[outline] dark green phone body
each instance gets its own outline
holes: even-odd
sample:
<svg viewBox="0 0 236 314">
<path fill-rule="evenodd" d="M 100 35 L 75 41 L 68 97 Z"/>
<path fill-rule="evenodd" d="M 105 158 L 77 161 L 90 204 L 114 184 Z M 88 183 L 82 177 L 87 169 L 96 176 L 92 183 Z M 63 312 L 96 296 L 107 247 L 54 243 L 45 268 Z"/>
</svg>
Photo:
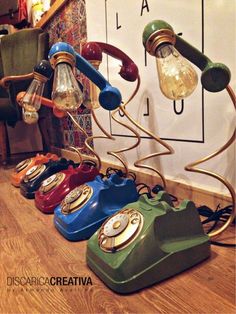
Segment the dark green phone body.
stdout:
<svg viewBox="0 0 236 314">
<path fill-rule="evenodd" d="M 182 202 L 178 208 L 174 208 L 169 196 L 166 192 L 159 192 L 155 198 L 149 199 L 146 195 L 142 195 L 137 202 L 131 203 L 127 205 L 120 211 L 108 219 L 96 233 L 89 239 L 87 249 L 87 264 L 104 282 L 111 289 L 119 293 L 130 293 L 159 282 L 193 266 L 210 256 L 210 246 L 209 237 L 204 233 L 199 215 L 193 202 L 187 200 Z"/>
</svg>

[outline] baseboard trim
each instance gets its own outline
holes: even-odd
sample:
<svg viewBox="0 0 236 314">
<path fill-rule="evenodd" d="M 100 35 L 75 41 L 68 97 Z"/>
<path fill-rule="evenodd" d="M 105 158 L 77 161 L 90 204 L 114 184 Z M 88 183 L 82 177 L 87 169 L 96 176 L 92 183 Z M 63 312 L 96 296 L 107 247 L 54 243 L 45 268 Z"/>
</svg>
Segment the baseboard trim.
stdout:
<svg viewBox="0 0 236 314">
<path fill-rule="evenodd" d="M 215 209 L 219 203 L 221 207 L 231 204 L 231 200 L 230 196 L 202 189 L 198 187 L 194 186 L 190 186 L 186 184 L 172 180 L 167 180 L 167 188 L 168 192 L 178 197 L 179 200 L 188 199 L 194 202 L 199 205 L 206 205 L 213 209 Z M 143 182 L 147 184 L 152 186 L 156 184 L 162 183 L 158 177 L 141 171 L 136 168 L 130 167 L 130 171 L 134 172 L 137 177 L 137 182 Z M 76 161 L 80 160 L 79 159 L 77 153 L 69 150 L 52 147 L 52 152 L 57 154 L 62 157 Z M 123 168 L 120 166 L 106 161 L 102 161 L 102 167 L 101 171 L 105 172 L 108 167 Z M 89 159 L 96 161 L 97 160 L 89 155 Z M 88 160 L 88 156 L 84 155 L 83 157 Z"/>
</svg>

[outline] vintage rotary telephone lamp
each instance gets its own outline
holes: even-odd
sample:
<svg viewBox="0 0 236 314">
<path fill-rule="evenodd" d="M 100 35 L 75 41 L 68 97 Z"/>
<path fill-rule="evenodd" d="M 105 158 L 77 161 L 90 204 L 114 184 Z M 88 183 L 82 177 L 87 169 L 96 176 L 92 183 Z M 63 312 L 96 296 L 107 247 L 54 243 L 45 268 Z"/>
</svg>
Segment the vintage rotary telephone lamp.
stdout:
<svg viewBox="0 0 236 314">
<path fill-rule="evenodd" d="M 152 55 L 158 57 L 158 50 L 162 49 L 163 45 L 174 45 L 177 50 L 181 53 L 183 57 L 187 59 L 197 66 L 202 71 L 201 78 L 201 83 L 204 89 L 210 92 L 219 92 L 225 89 L 229 95 L 235 109 L 236 103 L 236 97 L 232 89 L 229 84 L 231 76 L 229 68 L 225 65 L 221 63 L 217 63 L 213 62 L 206 56 L 197 49 L 175 34 L 172 27 L 164 21 L 160 20 L 154 20 L 145 27 L 143 34 L 143 43 L 147 51 Z M 212 237 L 218 235 L 228 227 L 234 219 L 235 215 L 235 204 L 236 202 L 235 191 L 233 187 L 225 178 L 218 174 L 211 171 L 200 168 L 196 168 L 196 166 L 206 161 L 211 159 L 225 151 L 235 140 L 236 136 L 236 130 L 234 129 L 232 134 L 228 141 L 224 145 L 214 152 L 190 164 L 185 166 L 185 170 L 204 174 L 212 177 L 218 180 L 226 186 L 232 198 L 232 212 L 225 224 L 223 224 L 221 228 L 210 233 L 209 236 Z M 175 89 L 175 84 L 173 84 L 170 88 Z"/>
<path fill-rule="evenodd" d="M 90 237 L 104 221 L 107 217 L 115 213 L 131 200 L 135 201 L 139 198 L 133 180 L 127 179 L 122 179 L 115 175 L 107 180 L 102 180 L 99 178 L 69 193 L 60 205 L 55 209 L 54 222 L 57 228 L 67 239 L 75 241 L 84 239 Z M 126 109 L 127 105 L 136 94 L 139 88 L 140 80 L 137 66 L 126 54 L 116 47 L 105 43 L 97 42 L 88 42 L 83 46 L 82 55 L 94 66 L 98 68 L 102 60 L 102 53 L 105 53 L 121 61 L 122 65 L 119 73 L 121 77 L 127 81 L 138 82 L 135 90 L 127 102 L 120 106 L 112 112 L 111 116 L 113 120 L 128 128 L 137 136 L 137 142 L 131 147 L 123 148 L 118 151 L 107 152 L 121 161 L 125 169 L 125 173 L 128 174 L 127 166 L 117 153 L 127 151 L 138 146 L 140 142 L 140 138 L 139 134 L 115 117 L 119 109 L 129 121 L 141 130 L 145 132 L 161 143 L 162 142 L 141 126 L 130 116 Z M 98 99 L 97 88 L 90 85 L 91 98 L 88 104 L 95 119 L 94 110 L 98 107 L 96 99 Z M 143 160 L 163 154 L 159 152 L 141 159 Z M 93 135 L 90 139 L 101 138 Z M 144 167 L 153 170 L 153 168 L 142 165 Z M 172 153 L 172 149 L 168 149 L 168 153 Z M 84 142 L 88 145 L 89 138 Z M 168 144 L 163 146 L 169 148 Z M 102 127 L 99 128 L 103 131 Z"/>
<path fill-rule="evenodd" d="M 59 206 L 55 209 L 54 216 L 54 224 L 64 237 L 72 241 L 77 241 L 89 238 L 101 225 L 107 218 L 122 208 L 125 204 L 138 199 L 138 195 L 134 181 L 131 179 L 119 177 L 116 173 L 107 179 L 102 179 L 98 177 L 94 180 L 74 189 L 67 195 Z M 120 73 L 122 77 L 128 81 L 135 81 L 138 76 L 138 69 L 131 59 L 115 47 L 106 44 L 98 43 L 88 43 L 84 45 L 82 55 L 97 68 L 102 59 L 102 53 L 105 49 L 108 54 L 115 56 L 122 61 L 124 65 Z M 90 86 L 91 98 L 87 104 L 90 108 L 94 119 L 101 130 L 106 136 L 101 138 L 111 138 L 99 124 L 93 110 L 98 107 L 97 98 L 101 102 L 93 82 L 92 81 Z M 108 153 L 117 158 L 124 166 L 126 172 L 127 168 L 123 159 L 117 154 L 121 151 L 123 152 L 137 146 L 134 146 L 117 151 Z M 89 138 L 86 141 L 87 147 L 91 149 L 88 142 Z M 93 136 L 90 140 L 101 137 Z M 100 158 L 94 152 L 99 162 Z M 126 127 L 135 133 L 130 127 Z M 117 109 L 111 113 L 114 114 Z M 124 108 L 120 106 L 118 108 Z"/>
<path fill-rule="evenodd" d="M 210 237 L 218 233 L 206 235 L 203 230 L 199 215 L 192 201 L 184 201 L 175 209 L 165 193 L 159 192 L 157 196 L 151 199 L 141 196 L 137 202 L 126 205 L 123 209 L 105 221 L 101 228 L 89 239 L 87 249 L 87 262 L 89 267 L 113 290 L 120 293 L 130 293 L 161 281 L 187 269 L 206 259 L 210 254 Z M 201 81 L 204 88 L 212 92 L 216 92 L 226 88 L 235 104 L 235 97 L 228 85 L 230 78 L 230 72 L 225 65 L 218 63 L 213 63 L 204 55 L 175 34 L 171 26 L 163 21 L 153 21 L 145 27 L 143 35 L 143 42 L 146 49 L 150 54 L 157 57 L 157 67 L 159 72 L 160 86 L 164 95 L 171 99 L 181 99 L 191 94 L 196 87 L 197 79 L 195 72 L 187 59 L 199 67 L 202 71 Z M 208 160 L 227 148 L 232 142 L 235 135 L 235 131 L 229 142 L 216 152 L 200 161 L 187 166 L 186 170 L 204 173 L 217 178 L 227 186 L 235 203 L 233 188 L 223 177 L 202 169 L 193 167 L 203 161 Z M 224 230 L 232 221 L 234 217 L 234 207 L 231 215 L 220 231 Z M 180 56 L 180 51 L 184 57 Z"/>
</svg>

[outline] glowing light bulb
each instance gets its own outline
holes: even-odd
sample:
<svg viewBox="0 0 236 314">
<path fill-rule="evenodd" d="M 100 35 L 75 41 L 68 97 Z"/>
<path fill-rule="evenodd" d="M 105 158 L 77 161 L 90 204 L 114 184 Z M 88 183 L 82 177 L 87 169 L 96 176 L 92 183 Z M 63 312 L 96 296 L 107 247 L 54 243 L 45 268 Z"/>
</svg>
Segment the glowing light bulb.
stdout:
<svg viewBox="0 0 236 314">
<path fill-rule="evenodd" d="M 197 75 L 195 71 L 188 60 L 183 57 L 171 44 L 161 44 L 156 51 L 156 63 L 158 72 L 160 89 L 164 95 L 168 98 L 172 100 L 179 100 L 185 98 L 193 93 L 197 85 L 198 79 Z"/>
<path fill-rule="evenodd" d="M 83 99 L 83 94 L 79 87 L 74 75 L 72 69 L 70 65 L 66 63 L 58 63 L 55 68 L 53 86 L 52 98 L 54 102 L 56 107 L 60 110 L 64 111 L 68 110 L 68 111 L 77 109 L 82 103 Z"/>
<path fill-rule="evenodd" d="M 23 121 L 29 124 L 36 123 L 38 120 L 38 115 L 37 111 L 40 109 L 41 105 L 41 101 L 40 97 L 42 96 L 44 89 L 44 87 L 45 83 L 35 78 L 34 78 L 30 85 L 21 101 L 23 109 Z"/>
</svg>

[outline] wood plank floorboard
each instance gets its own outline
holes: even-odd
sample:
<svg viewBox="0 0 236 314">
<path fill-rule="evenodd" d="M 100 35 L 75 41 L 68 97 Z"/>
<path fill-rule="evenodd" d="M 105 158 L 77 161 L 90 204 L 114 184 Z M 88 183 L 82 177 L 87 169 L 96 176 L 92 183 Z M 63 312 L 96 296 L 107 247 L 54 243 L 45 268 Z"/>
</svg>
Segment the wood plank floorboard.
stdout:
<svg viewBox="0 0 236 314">
<path fill-rule="evenodd" d="M 212 253 L 209 259 L 194 267 L 174 277 L 136 293 L 129 295 L 119 295 L 109 290 L 91 270 L 87 267 L 85 259 L 86 249 L 86 241 L 76 242 L 69 242 L 60 235 L 54 227 L 52 215 L 45 215 L 35 208 L 34 201 L 25 199 L 17 188 L 10 185 L 10 176 L 12 169 L 0 169 L 0 313 L 5 314 L 27 313 L 31 314 L 38 313 L 146 313 L 181 313 L 232 314 L 236 312 L 235 301 L 235 250 L 231 248 L 212 246 Z M 64 277 L 90 277 L 93 285 L 81 286 L 24 286 L 10 285 L 12 277 Z M 234 242 L 234 228 L 230 227 L 218 240 L 229 242 Z"/>
</svg>

